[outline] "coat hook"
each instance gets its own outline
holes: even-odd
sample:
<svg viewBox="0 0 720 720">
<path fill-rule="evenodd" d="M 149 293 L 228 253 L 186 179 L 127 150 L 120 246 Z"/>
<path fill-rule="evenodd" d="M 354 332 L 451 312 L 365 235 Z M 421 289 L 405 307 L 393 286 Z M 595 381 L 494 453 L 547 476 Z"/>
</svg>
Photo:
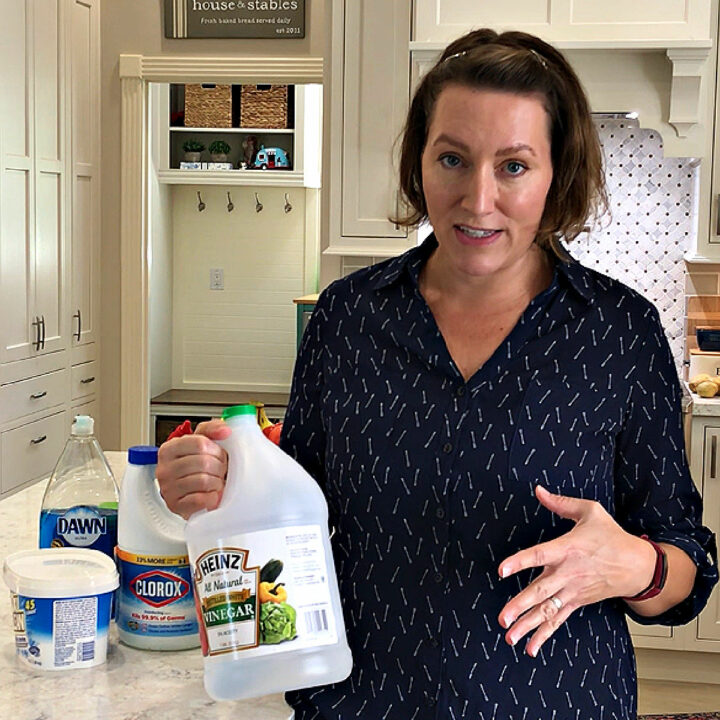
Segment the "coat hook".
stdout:
<svg viewBox="0 0 720 720">
<path fill-rule="evenodd" d="M 228 212 L 232 212 L 234 208 L 234 205 L 231 199 L 231 197 L 229 192 L 228 190 L 227 195 L 228 200 L 227 207 Z"/>
<path fill-rule="evenodd" d="M 256 206 L 255 208 L 257 213 L 261 212 L 263 209 L 263 205 L 260 201 L 258 195 L 258 193 L 255 193 L 256 202 Z"/>
<path fill-rule="evenodd" d="M 289 194 L 285 193 L 285 202 L 284 209 L 285 213 L 288 213 L 292 211 L 292 206 L 289 200 L 288 195 Z"/>
<path fill-rule="evenodd" d="M 201 212 L 206 209 L 206 204 L 204 203 L 202 199 L 199 191 L 197 192 L 198 202 L 198 211 Z"/>
</svg>

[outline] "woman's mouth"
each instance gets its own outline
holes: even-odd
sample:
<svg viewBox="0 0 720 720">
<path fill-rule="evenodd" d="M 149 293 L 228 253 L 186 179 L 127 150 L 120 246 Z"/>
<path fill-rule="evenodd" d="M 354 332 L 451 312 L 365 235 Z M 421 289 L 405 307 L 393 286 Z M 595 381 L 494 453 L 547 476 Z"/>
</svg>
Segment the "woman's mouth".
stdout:
<svg viewBox="0 0 720 720">
<path fill-rule="evenodd" d="M 502 229 L 484 228 L 477 228 L 461 225 L 454 225 L 455 235 L 461 244 L 475 246 L 484 246 L 489 245 L 496 241 L 502 232 Z"/>
</svg>

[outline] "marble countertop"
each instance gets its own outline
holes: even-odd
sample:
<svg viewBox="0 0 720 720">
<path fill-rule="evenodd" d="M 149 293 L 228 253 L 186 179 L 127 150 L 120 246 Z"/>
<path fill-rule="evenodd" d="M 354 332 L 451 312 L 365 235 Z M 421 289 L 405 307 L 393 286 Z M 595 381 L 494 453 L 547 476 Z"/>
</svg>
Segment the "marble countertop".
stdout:
<svg viewBox="0 0 720 720">
<path fill-rule="evenodd" d="M 272 720 L 291 720 L 292 714 L 281 694 L 250 700 L 219 703 L 211 700 L 204 690 L 202 656 L 199 649 L 173 652 L 151 652 L 134 649 L 118 643 L 116 627 L 111 627 L 107 663 L 90 669 L 58 671 L 36 671 L 24 666 L 15 654 L 12 626 L 10 596 L 3 581 L 0 586 L 0 716 L 21 720 L 65 720 L 72 717 L 94 720 L 235 720 L 241 718 Z M 13 552 L 37 547 L 38 518 L 42 496 L 46 485 L 44 480 L 0 502 L 0 562 Z M 105 452 L 116 476 L 120 481 L 126 462 L 126 452 Z"/>
<path fill-rule="evenodd" d="M 720 394 L 711 398 L 705 398 L 701 397 L 696 393 L 690 391 L 687 382 L 683 382 L 684 391 L 690 396 L 690 411 L 692 415 L 697 417 L 702 416 L 706 417 L 711 416 L 720 416 Z M 683 406 L 685 406 L 685 396 L 683 399 Z"/>
</svg>

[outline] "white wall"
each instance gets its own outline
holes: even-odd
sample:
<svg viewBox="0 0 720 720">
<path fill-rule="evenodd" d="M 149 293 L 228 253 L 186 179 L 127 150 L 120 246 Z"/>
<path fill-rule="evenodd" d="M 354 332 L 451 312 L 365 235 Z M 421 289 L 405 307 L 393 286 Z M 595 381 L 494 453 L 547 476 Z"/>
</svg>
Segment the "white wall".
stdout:
<svg viewBox="0 0 720 720">
<path fill-rule="evenodd" d="M 174 269 L 172 387 L 217 390 L 242 390 L 263 392 L 288 392 L 296 353 L 295 298 L 304 294 L 305 244 L 305 192 L 304 188 L 177 186 L 172 191 Z M 223 269 L 224 290 L 210 290 L 210 271 L 213 267 Z M 198 191 L 207 208 L 198 212 Z M 284 211 L 286 192 L 293 209 L 289 212 Z M 234 206 L 232 213 L 227 210 L 228 190 Z M 256 191 L 263 207 L 261 212 L 256 211 Z"/>
</svg>

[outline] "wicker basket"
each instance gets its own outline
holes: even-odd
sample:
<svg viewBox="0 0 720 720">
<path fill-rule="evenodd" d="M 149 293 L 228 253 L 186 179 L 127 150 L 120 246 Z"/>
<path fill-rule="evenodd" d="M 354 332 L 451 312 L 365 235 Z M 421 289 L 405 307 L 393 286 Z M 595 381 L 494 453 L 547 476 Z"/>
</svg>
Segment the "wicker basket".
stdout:
<svg viewBox="0 0 720 720">
<path fill-rule="evenodd" d="M 288 96 L 288 85 L 257 86 L 253 85 L 243 85 L 241 89 L 241 103 L 240 107 L 241 127 L 248 128 L 287 128 Z"/>
<path fill-rule="evenodd" d="M 232 127 L 232 97 L 230 85 L 211 85 L 189 84 L 185 86 L 185 114 L 184 123 L 186 127 L 225 128 Z"/>
</svg>

